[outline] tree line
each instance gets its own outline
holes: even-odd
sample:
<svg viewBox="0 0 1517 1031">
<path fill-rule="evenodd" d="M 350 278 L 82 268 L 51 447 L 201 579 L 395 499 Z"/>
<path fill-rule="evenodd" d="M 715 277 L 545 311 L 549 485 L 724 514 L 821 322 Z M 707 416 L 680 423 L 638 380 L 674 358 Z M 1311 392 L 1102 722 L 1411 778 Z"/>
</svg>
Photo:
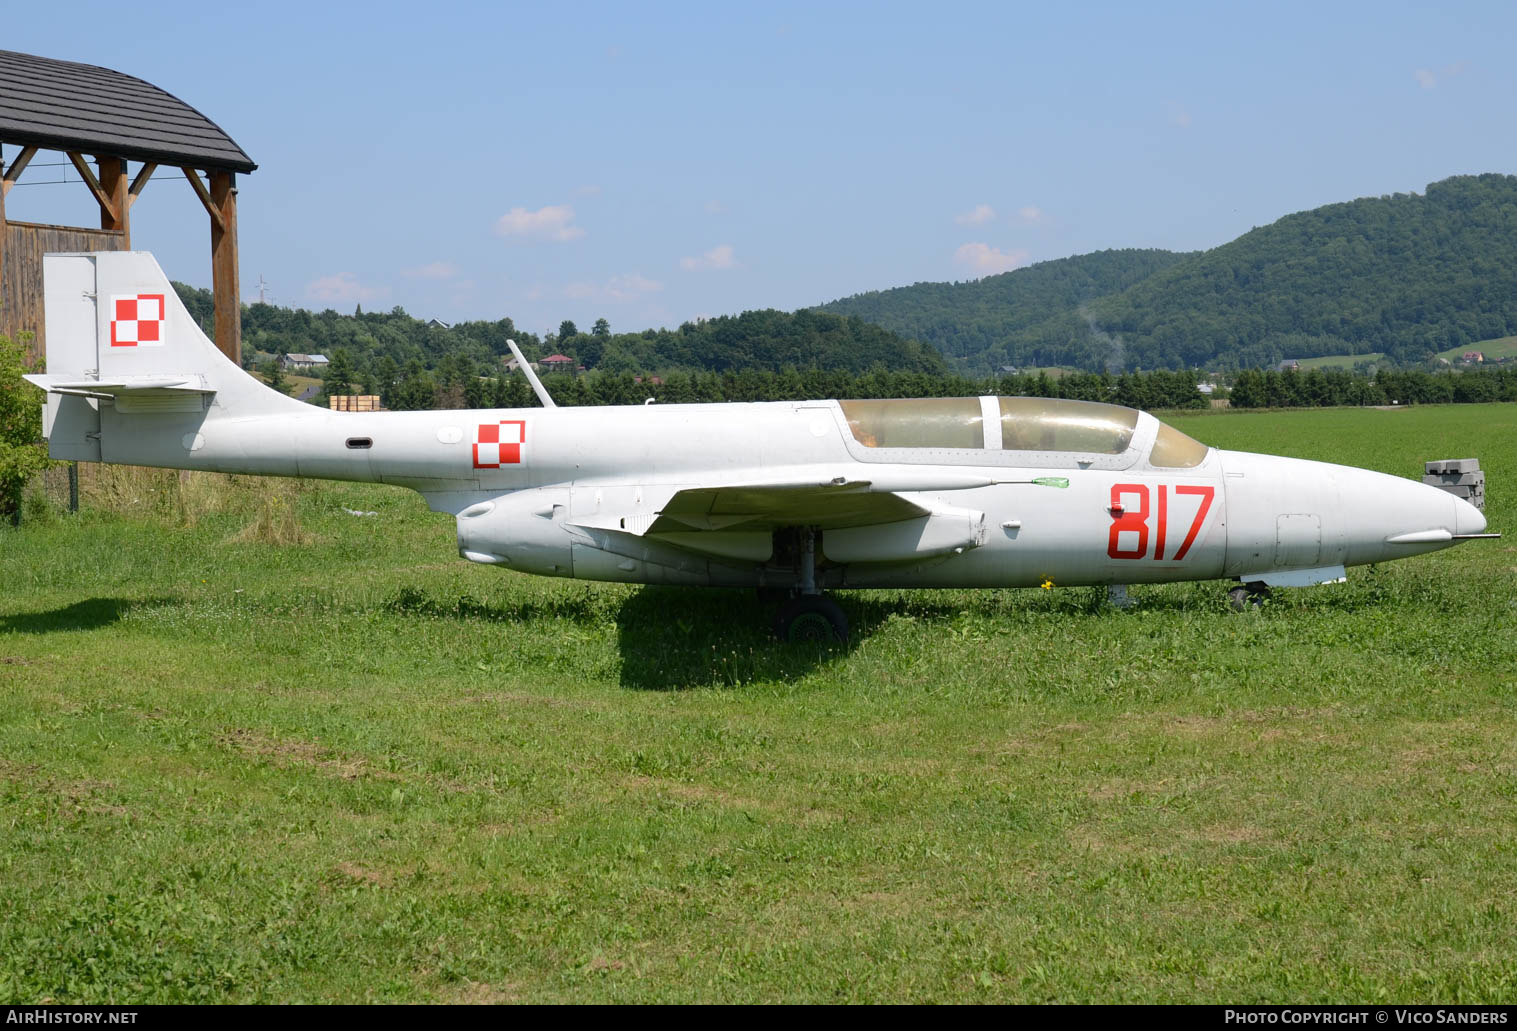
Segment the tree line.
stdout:
<svg viewBox="0 0 1517 1031">
<path fill-rule="evenodd" d="M 788 366 L 850 371 L 858 375 L 877 365 L 913 372 L 945 374 L 948 367 L 937 350 L 855 317 L 809 311 L 760 310 L 684 323 L 677 328 L 615 334 L 605 319 L 597 320 L 590 332 L 581 332 L 571 320 L 542 337 L 519 329 L 510 318 L 443 325 L 413 317 L 397 306 L 386 313 L 356 311 L 351 315 L 257 304 L 242 307 L 243 367 L 252 368 L 262 355 L 277 356 L 292 353 L 346 354 L 355 379 L 394 380 L 424 369 L 449 379 L 445 363 L 451 360 L 476 368 L 492 368 L 510 353 L 506 342 L 513 338 L 530 361 L 561 353 L 587 370 L 633 374 L 670 370 L 723 372 L 754 367 L 778 372 Z M 203 329 L 211 331 L 213 305 L 210 291 L 174 283 L 177 294 Z"/>
<path fill-rule="evenodd" d="M 660 403 L 700 403 L 998 395 L 1060 398 L 1104 402 L 1142 409 L 1204 409 L 1211 400 L 1199 390 L 1197 372 L 1157 370 L 1149 373 L 1070 373 L 1053 378 L 1044 373 L 977 377 L 903 372 L 878 367 L 859 375 L 847 371 L 787 368 L 777 373 L 759 369 L 708 373 L 672 372 L 662 378 L 624 373 L 550 374 L 541 378 L 558 405 L 641 405 L 650 399 Z M 1238 373 L 1228 395 L 1234 408 L 1307 407 L 1506 402 L 1517 401 L 1516 367 L 1462 371 L 1381 370 L 1371 376 L 1335 369 L 1289 372 L 1248 370 Z M 534 407 L 538 402 L 524 376 L 503 371 L 484 377 L 454 358 L 435 371 L 417 369 L 391 382 L 354 383 L 354 387 L 380 396 L 385 407 L 395 410 Z"/>
<path fill-rule="evenodd" d="M 1231 388 L 1230 401 L 1234 408 L 1264 408 L 1510 402 L 1517 401 L 1517 367 L 1440 372 L 1380 369 L 1371 377 L 1334 369 L 1305 371 L 1247 370 L 1238 373 Z"/>
<path fill-rule="evenodd" d="M 1048 397 L 1107 402 L 1140 408 L 1205 408 L 1208 403 L 1191 371 L 1117 375 L 1076 373 L 1055 378 L 1044 375 L 970 377 L 890 370 L 880 367 L 858 374 L 845 370 L 797 369 L 792 367 L 776 372 L 752 368 L 718 373 L 673 371 L 662 377 L 604 372 L 572 376 L 558 373 L 542 377 L 545 387 L 560 406 L 645 404 L 650 398 L 659 403 L 699 403 L 874 398 L 954 397 L 993 394 Z M 490 377 L 468 376 L 456 362 L 435 373 L 420 369 L 392 384 L 365 384 L 390 409 L 528 407 L 538 404 L 524 376 L 503 371 Z"/>
</svg>

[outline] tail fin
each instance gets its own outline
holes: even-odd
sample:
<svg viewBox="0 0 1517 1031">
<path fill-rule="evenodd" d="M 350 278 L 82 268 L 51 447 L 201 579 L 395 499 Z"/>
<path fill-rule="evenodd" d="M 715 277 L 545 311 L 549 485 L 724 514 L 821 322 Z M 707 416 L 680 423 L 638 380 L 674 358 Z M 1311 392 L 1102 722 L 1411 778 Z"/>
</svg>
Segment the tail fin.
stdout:
<svg viewBox="0 0 1517 1031">
<path fill-rule="evenodd" d="M 282 412 L 309 411 L 308 407 L 257 382 L 217 349 L 189 315 L 153 256 L 145 251 L 45 255 L 44 268 L 47 373 L 25 377 L 48 393 L 44 427 L 52 458 L 175 465 L 170 452 L 180 449 L 180 433 L 193 433 L 208 417 L 276 415 Z M 123 425 L 121 418 L 150 415 Z"/>
</svg>

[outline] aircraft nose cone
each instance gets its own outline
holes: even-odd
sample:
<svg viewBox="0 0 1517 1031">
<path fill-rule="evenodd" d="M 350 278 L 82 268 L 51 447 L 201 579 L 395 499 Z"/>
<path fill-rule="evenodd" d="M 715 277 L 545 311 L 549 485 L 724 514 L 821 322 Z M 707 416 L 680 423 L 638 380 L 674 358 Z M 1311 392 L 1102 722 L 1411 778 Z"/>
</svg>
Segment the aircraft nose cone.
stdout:
<svg viewBox="0 0 1517 1031">
<path fill-rule="evenodd" d="M 1483 513 L 1468 501 L 1455 497 L 1455 526 L 1454 531 L 1455 535 L 1476 534 L 1485 532 L 1487 525 L 1487 521 Z"/>
</svg>

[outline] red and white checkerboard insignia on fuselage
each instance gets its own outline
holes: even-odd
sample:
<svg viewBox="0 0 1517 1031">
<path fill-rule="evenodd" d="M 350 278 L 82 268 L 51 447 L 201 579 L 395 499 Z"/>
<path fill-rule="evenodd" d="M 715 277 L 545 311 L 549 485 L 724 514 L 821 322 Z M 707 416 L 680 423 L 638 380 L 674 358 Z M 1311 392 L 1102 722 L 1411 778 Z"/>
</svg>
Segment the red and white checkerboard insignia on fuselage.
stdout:
<svg viewBox="0 0 1517 1031">
<path fill-rule="evenodd" d="M 110 300 L 111 306 L 111 347 L 164 346 L 165 294 L 134 294 L 130 295 L 113 295 Z"/>
<path fill-rule="evenodd" d="M 525 420 L 510 420 L 493 423 L 478 424 L 476 432 L 476 440 L 473 447 L 473 464 L 476 469 L 500 468 L 505 465 L 520 464 L 525 436 Z"/>
</svg>

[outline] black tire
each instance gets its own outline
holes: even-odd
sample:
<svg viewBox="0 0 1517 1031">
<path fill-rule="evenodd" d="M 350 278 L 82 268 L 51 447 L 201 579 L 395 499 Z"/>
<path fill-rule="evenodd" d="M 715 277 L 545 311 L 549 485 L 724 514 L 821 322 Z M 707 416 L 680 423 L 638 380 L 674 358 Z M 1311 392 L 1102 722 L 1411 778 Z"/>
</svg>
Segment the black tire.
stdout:
<svg viewBox="0 0 1517 1031">
<path fill-rule="evenodd" d="M 801 595 L 782 607 L 775 619 L 774 630 L 777 637 L 788 643 L 817 642 L 844 642 L 848 640 L 849 628 L 846 616 L 841 608 L 828 598 L 817 595 Z"/>
<path fill-rule="evenodd" d="M 1252 609 L 1256 610 L 1260 608 L 1269 595 L 1268 587 L 1259 582 L 1251 582 L 1233 587 L 1228 592 L 1229 607 L 1236 612 L 1242 612 Z"/>
</svg>

